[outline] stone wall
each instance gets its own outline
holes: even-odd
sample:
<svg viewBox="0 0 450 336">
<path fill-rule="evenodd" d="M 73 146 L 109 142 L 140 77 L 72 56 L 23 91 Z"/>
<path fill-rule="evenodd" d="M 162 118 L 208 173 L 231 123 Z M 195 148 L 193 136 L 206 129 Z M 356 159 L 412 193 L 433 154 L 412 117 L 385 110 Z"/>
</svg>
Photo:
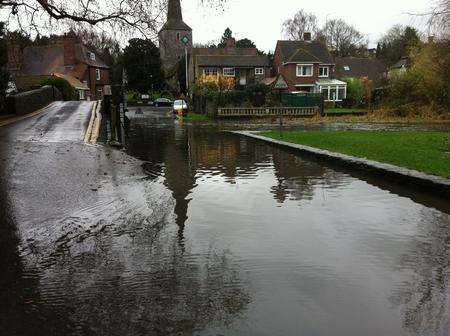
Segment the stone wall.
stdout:
<svg viewBox="0 0 450 336">
<path fill-rule="evenodd" d="M 21 115 L 33 112 L 42 108 L 54 101 L 62 100 L 62 96 L 58 89 L 51 86 L 44 86 L 44 87 L 34 90 L 21 93 L 7 97 L 6 108 L 8 114 L 12 114 Z"/>
</svg>

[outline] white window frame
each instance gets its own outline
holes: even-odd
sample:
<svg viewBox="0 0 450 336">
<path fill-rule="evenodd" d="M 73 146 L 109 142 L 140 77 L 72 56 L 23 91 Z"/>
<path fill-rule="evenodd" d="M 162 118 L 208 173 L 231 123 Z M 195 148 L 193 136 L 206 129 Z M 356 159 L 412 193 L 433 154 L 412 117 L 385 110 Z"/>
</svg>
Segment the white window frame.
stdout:
<svg viewBox="0 0 450 336">
<path fill-rule="evenodd" d="M 235 77 L 235 68 L 223 68 L 223 76 L 226 77 Z M 229 73 L 227 75 L 227 72 L 231 72 Z M 232 71 L 232 75 L 231 73 Z"/>
<path fill-rule="evenodd" d="M 96 78 L 97 80 L 101 80 L 101 70 L 100 69 L 96 69 Z"/>
<path fill-rule="evenodd" d="M 255 75 L 264 75 L 264 72 L 265 74 L 264 68 L 255 68 Z"/>
<path fill-rule="evenodd" d="M 79 90 L 79 100 L 86 100 L 85 91 L 83 90 Z"/>
<path fill-rule="evenodd" d="M 328 97 L 326 97 L 325 102 L 340 102 L 347 98 L 347 86 L 345 85 L 325 85 L 320 87 L 320 93 L 322 93 L 324 89 L 327 89 L 328 91 Z M 337 96 L 334 98 L 340 98 L 338 97 L 339 93 L 339 89 L 343 89 L 342 88 L 344 89 L 344 97 L 341 97 L 341 99 L 332 99 L 331 91 L 332 89 L 335 90 Z"/>
<path fill-rule="evenodd" d="M 344 68 L 344 71 L 350 71 L 350 66 L 346 65 L 342 68 Z"/>
<path fill-rule="evenodd" d="M 329 67 L 327 66 L 320 66 L 319 69 L 319 77 L 324 78 L 328 78 L 329 76 Z M 324 74 L 321 75 L 321 71 L 326 69 L 326 75 Z"/>
<path fill-rule="evenodd" d="M 96 60 L 96 56 L 95 53 L 90 52 L 90 59 L 94 61 Z"/>
<path fill-rule="evenodd" d="M 213 67 L 209 67 L 211 68 L 204 68 L 203 71 L 203 75 L 206 76 L 217 76 L 218 74 L 218 69 Z"/>
<path fill-rule="evenodd" d="M 297 77 L 313 77 L 314 73 L 314 65 L 312 64 L 297 64 L 296 69 L 296 73 Z M 311 68 L 311 74 L 309 75 L 303 75 L 303 68 L 307 68 L 307 67 Z"/>
</svg>

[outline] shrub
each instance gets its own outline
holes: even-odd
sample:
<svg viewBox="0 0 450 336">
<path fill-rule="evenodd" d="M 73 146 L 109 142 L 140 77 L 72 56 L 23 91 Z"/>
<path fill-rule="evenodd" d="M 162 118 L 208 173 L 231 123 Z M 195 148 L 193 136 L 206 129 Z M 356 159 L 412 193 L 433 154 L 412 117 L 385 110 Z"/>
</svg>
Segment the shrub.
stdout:
<svg viewBox="0 0 450 336">
<path fill-rule="evenodd" d="M 51 77 L 47 77 L 49 78 L 43 80 L 40 84 L 42 86 L 48 85 L 56 87 L 61 93 L 63 98 L 63 100 L 67 101 L 76 99 L 76 94 L 75 89 L 71 86 L 67 80 L 57 77 L 53 76 Z"/>
<path fill-rule="evenodd" d="M 365 104 L 365 90 L 364 85 L 362 80 L 354 78 L 346 78 L 342 79 L 347 83 L 347 94 L 346 105 L 350 107 L 351 106 L 361 106 Z"/>
<path fill-rule="evenodd" d="M 450 66 L 449 41 L 434 43 L 428 43 L 413 50 L 410 55 L 412 67 L 404 73 L 392 76 L 389 81 L 389 88 L 385 105 L 393 109 L 398 113 L 402 115 L 409 111 L 408 116 L 416 110 L 425 110 L 432 108 L 436 113 L 443 114 L 450 110 L 450 88 L 448 84 L 448 78 L 450 78 Z"/>
</svg>

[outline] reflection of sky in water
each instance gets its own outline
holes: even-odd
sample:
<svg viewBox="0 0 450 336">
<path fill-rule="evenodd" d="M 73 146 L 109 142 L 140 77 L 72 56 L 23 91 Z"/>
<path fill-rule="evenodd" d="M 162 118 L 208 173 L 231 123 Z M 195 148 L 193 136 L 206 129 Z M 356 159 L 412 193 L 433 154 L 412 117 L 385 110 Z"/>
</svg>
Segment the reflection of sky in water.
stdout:
<svg viewBox="0 0 450 336">
<path fill-rule="evenodd" d="M 45 232 L 38 235 L 49 239 L 20 247 L 27 274 L 33 279 L 26 293 L 34 303 L 30 311 L 51 320 L 60 320 L 68 334 L 237 335 L 444 335 L 449 326 L 448 256 L 450 219 L 447 214 L 412 201 L 420 196 L 395 187 L 393 193 L 388 184 L 354 176 L 266 145 L 207 128 L 177 127 L 144 127 L 132 119 L 128 153 L 146 161 L 143 167 L 147 176 L 117 181 L 118 187 L 105 183 L 96 203 L 67 215 L 64 219 L 49 219 Z"/>
</svg>

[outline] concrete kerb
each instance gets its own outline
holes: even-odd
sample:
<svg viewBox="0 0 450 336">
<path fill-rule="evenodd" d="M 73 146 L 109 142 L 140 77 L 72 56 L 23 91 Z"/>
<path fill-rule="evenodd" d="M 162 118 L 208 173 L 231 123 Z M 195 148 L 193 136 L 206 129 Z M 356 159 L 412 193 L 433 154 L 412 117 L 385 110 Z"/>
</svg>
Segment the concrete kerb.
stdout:
<svg viewBox="0 0 450 336">
<path fill-rule="evenodd" d="M 232 131 L 231 133 L 252 138 L 302 153 L 314 156 L 327 161 L 336 162 L 340 164 L 351 168 L 365 171 L 388 179 L 400 184 L 417 187 L 428 192 L 441 196 L 450 197 L 450 179 L 448 179 L 393 165 L 351 156 L 311 147 L 278 140 L 258 135 L 258 132 L 248 131 Z"/>
<path fill-rule="evenodd" d="M 91 114 L 90 122 L 89 123 L 85 134 L 84 141 L 87 144 L 96 144 L 99 135 L 101 123 L 102 116 L 101 115 L 101 101 L 96 101 L 93 107 Z"/>
</svg>

